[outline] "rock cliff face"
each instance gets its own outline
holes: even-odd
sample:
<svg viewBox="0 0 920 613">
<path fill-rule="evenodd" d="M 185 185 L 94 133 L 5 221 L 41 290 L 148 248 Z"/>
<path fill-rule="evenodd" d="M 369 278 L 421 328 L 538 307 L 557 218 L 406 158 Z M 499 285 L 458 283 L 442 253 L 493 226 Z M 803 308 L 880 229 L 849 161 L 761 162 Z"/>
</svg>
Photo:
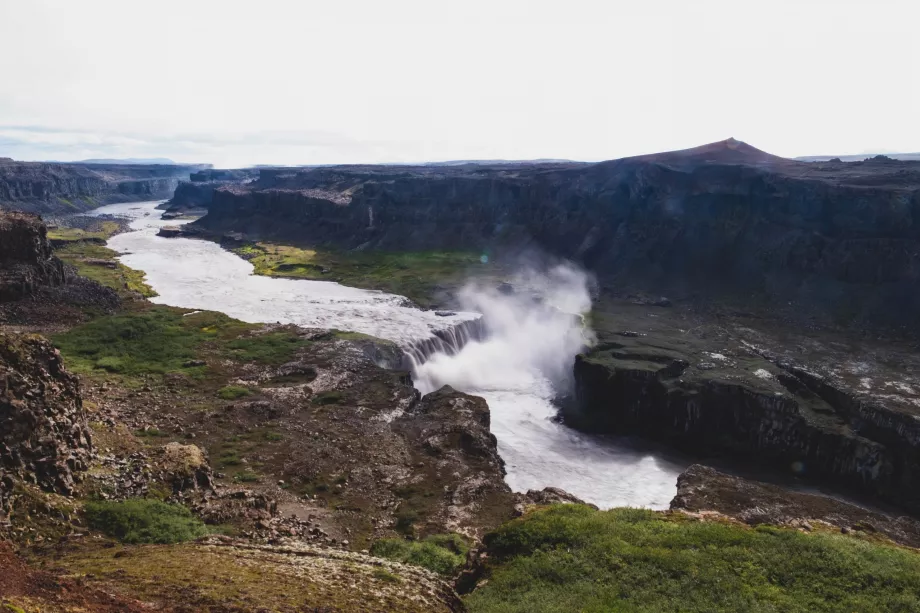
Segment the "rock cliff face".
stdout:
<svg viewBox="0 0 920 613">
<path fill-rule="evenodd" d="M 348 166 L 299 170 L 267 168 L 251 185 L 217 188 L 209 214 L 198 226 L 214 232 L 245 232 L 251 236 L 338 246 L 403 250 L 509 248 L 535 246 L 579 261 L 612 284 L 630 284 L 667 292 L 725 296 L 770 307 L 781 305 L 797 312 L 816 312 L 847 323 L 879 323 L 920 328 L 920 221 L 920 162 L 876 159 L 852 163 L 807 163 L 773 157 L 738 141 L 730 140 L 690 150 L 593 164 L 540 164 L 515 166 L 407 167 Z"/>
<path fill-rule="evenodd" d="M 63 263 L 53 255 L 51 246 L 46 235 L 46 228 L 38 216 L 24 213 L 7 213 L 0 211 L 0 302 L 19 299 L 30 295 L 43 286 L 53 286 L 63 284 L 65 275 Z"/>
<path fill-rule="evenodd" d="M 46 213 L 71 213 L 112 202 L 151 200 L 170 197 L 181 179 L 185 179 L 201 166 L 178 166 L 133 164 L 58 164 L 34 162 L 17 162 L 7 159 L 0 159 L 0 208 Z"/>
<path fill-rule="evenodd" d="M 48 341 L 38 336 L 0 333 L 0 474 L 0 496 L 5 512 L 9 496 L 17 480 L 35 484 L 48 491 L 70 494 L 82 471 L 86 469 L 92 450 L 90 431 L 87 425 L 77 379 L 64 369 L 60 354 Z"/>
<path fill-rule="evenodd" d="M 575 401 L 564 408 L 566 423 L 593 432 L 640 434 L 707 457 L 714 454 L 743 459 L 823 483 L 832 483 L 878 497 L 917 513 L 920 509 L 920 403 L 913 379 L 913 353 L 871 345 L 846 347 L 836 338 L 771 339 L 752 329 L 750 320 L 736 326 L 728 322 L 674 322 L 673 330 L 663 322 L 669 314 L 647 313 L 648 308 L 635 307 L 636 315 L 623 333 L 600 333 L 601 341 L 591 352 L 575 358 Z M 774 345 L 784 348 L 784 354 L 773 350 Z"/>
<path fill-rule="evenodd" d="M 214 190 L 218 188 L 244 184 L 258 177 L 259 169 L 206 169 L 191 174 L 189 181 L 183 181 L 178 184 L 172 197 L 169 201 L 160 206 L 166 210 L 165 217 L 189 214 L 204 214 L 211 205 Z"/>
</svg>

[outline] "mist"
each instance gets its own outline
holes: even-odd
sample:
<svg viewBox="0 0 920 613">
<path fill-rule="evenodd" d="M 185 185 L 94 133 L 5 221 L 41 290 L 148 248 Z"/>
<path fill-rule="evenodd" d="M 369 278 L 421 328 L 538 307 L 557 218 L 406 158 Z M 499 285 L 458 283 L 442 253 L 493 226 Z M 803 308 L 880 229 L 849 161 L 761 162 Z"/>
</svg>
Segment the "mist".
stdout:
<svg viewBox="0 0 920 613">
<path fill-rule="evenodd" d="M 546 388 L 541 395 L 566 392 L 571 388 L 572 366 L 575 355 L 593 341 L 593 335 L 585 324 L 585 316 L 591 309 L 590 278 L 572 264 L 560 264 L 544 270 L 526 269 L 514 276 L 512 283 L 498 288 L 472 281 L 462 289 L 458 296 L 462 309 L 481 313 L 485 332 L 485 340 L 470 342 L 454 355 L 437 354 L 415 368 L 415 384 L 423 394 L 447 385 L 466 392 L 510 391 L 533 391 L 538 388 Z"/>
</svg>

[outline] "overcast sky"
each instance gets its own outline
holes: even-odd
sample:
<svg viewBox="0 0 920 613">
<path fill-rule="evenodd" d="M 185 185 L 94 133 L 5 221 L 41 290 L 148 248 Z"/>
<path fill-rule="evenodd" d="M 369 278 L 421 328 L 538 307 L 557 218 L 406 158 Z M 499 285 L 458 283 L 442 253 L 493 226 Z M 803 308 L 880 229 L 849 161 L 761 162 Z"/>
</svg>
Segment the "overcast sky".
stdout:
<svg viewBox="0 0 920 613">
<path fill-rule="evenodd" d="M 698 145 L 732 136 L 780 156 L 920 151 L 920 0 L 739 0 L 457 1 L 347 0 L 253 1 L 0 0 L 0 157 L 70 160 L 92 157 L 169 157 L 178 161 L 211 162 L 220 167 L 267 164 L 554 158 L 597 160 Z"/>
</svg>

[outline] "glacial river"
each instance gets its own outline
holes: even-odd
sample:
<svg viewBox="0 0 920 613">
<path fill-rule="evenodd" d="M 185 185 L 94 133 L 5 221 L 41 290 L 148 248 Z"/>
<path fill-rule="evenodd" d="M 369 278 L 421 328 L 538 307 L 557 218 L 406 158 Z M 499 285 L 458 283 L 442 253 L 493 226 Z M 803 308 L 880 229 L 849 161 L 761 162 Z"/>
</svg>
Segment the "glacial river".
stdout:
<svg viewBox="0 0 920 613">
<path fill-rule="evenodd" d="M 497 438 L 499 451 L 506 464 L 508 486 L 519 492 L 553 485 L 604 508 L 615 506 L 666 508 L 676 491 L 676 477 L 688 464 L 680 458 L 665 457 L 658 451 L 628 439 L 587 436 L 552 421 L 556 411 L 551 399 L 557 394 L 547 372 L 548 357 L 571 365 L 575 350 L 555 337 L 545 323 L 492 298 L 476 302 L 497 312 L 486 314 L 505 322 L 494 337 L 470 343 L 454 356 L 435 355 L 416 369 L 416 385 L 424 393 L 447 382 L 461 391 L 485 397 L 491 409 L 491 428 Z M 178 222 L 161 220 L 157 202 L 115 204 L 96 209 L 91 215 L 109 214 L 131 218 L 131 232 L 116 235 L 107 243 L 127 266 L 145 272 L 147 283 L 159 294 L 152 301 L 179 307 L 218 311 L 247 322 L 278 322 L 359 332 L 389 339 L 406 348 L 437 331 L 480 316 L 471 312 L 446 315 L 412 308 L 402 296 L 347 287 L 333 282 L 279 279 L 252 275 L 253 265 L 210 241 L 156 237 L 158 228 Z"/>
</svg>

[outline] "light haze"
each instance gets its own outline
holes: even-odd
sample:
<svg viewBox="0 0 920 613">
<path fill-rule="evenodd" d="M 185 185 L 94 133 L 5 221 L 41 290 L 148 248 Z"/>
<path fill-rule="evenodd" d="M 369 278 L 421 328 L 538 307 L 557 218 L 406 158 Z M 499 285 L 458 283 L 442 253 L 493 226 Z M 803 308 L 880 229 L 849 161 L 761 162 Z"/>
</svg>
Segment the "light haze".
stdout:
<svg viewBox="0 0 920 613">
<path fill-rule="evenodd" d="M 916 0 L 680 1 L 615 2 L 471 1 L 458 2 L 372 1 L 160 1 L 153 3 L 98 0 L 0 0 L 0 156 L 34 160 L 161 156 L 188 162 L 211 162 L 221 168 L 249 165 L 556 158 L 598 160 L 692 146 L 733 136 L 780 156 L 920 150 L 920 83 L 911 70 L 920 66 L 920 46 L 915 41 L 920 5 Z"/>
</svg>

